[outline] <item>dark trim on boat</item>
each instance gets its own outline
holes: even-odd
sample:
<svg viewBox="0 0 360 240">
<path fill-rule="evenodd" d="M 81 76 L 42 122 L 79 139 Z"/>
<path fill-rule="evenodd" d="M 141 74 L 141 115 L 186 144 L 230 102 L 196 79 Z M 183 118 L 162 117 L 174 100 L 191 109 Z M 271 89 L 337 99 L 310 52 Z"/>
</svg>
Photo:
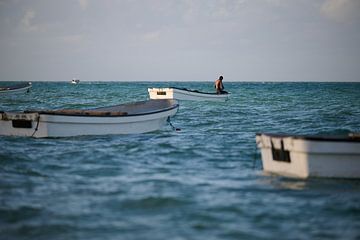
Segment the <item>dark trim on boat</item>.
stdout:
<svg viewBox="0 0 360 240">
<path fill-rule="evenodd" d="M 271 137 L 282 138 L 291 137 L 295 139 L 300 139 L 314 141 L 319 141 L 338 142 L 360 142 L 360 138 L 359 134 L 355 134 L 343 135 L 297 135 L 283 134 L 263 133 L 256 133 L 256 137 L 257 136 L 265 135 Z"/>
<path fill-rule="evenodd" d="M 6 86 L 1 87 L 0 85 L 0 92 L 3 92 L 15 90 L 25 89 L 30 87 L 33 85 L 29 82 L 25 83 L 20 83 L 15 85 L 7 86 Z"/>
<path fill-rule="evenodd" d="M 157 111 L 150 112 L 144 113 L 135 114 L 125 115 L 128 116 L 139 116 L 152 114 L 164 112 L 172 110 L 179 107 L 179 104 L 174 104 L 174 105 L 168 108 Z"/>
<path fill-rule="evenodd" d="M 192 90 L 185 88 L 169 87 L 175 89 L 189 92 L 202 94 L 213 95 L 229 95 L 229 93 L 219 94 L 215 92 L 210 92 L 212 93 L 207 92 L 203 92 L 196 90 Z"/>
<path fill-rule="evenodd" d="M 91 116 L 98 117 L 114 117 L 123 116 L 127 115 L 127 112 L 119 112 L 103 111 L 83 110 L 61 109 L 63 110 L 53 110 L 33 111 L 24 111 L 24 113 L 34 113 L 50 115 L 54 115 L 73 116 L 80 116 L 93 117 Z"/>
<path fill-rule="evenodd" d="M 88 110 L 50 110 L 34 111 L 30 110 L 28 111 L 24 111 L 24 113 L 37 113 L 41 115 L 56 115 L 65 116 L 86 117 L 124 117 L 141 116 L 159 113 L 169 111 L 179 107 L 179 103 L 176 103 L 171 106 L 163 109 L 154 111 L 135 114 L 129 114 L 126 112 L 122 112 L 100 111 L 96 111 L 96 109 Z"/>
</svg>

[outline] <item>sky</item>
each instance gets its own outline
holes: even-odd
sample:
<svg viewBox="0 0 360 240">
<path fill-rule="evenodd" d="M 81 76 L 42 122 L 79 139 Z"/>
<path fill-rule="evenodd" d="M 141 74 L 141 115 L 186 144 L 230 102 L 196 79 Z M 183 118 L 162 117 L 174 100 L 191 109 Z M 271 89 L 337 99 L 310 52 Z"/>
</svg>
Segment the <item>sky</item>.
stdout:
<svg viewBox="0 0 360 240">
<path fill-rule="evenodd" d="M 100 0 L 0 0 L 0 81 L 70 81 L 73 77 L 86 81 L 212 81 L 223 75 L 225 81 L 360 81 L 360 0 Z"/>
</svg>

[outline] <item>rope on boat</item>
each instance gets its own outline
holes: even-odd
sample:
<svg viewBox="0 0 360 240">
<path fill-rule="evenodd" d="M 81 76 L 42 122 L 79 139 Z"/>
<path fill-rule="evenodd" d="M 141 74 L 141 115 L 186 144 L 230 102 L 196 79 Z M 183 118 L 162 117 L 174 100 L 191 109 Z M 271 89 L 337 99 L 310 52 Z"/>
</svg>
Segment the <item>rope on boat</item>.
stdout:
<svg viewBox="0 0 360 240">
<path fill-rule="evenodd" d="M 176 128 L 171 122 L 170 117 L 169 118 L 168 116 L 167 121 L 174 131 L 181 131 L 181 129 L 180 128 Z"/>
<path fill-rule="evenodd" d="M 32 135 L 30 136 L 33 137 L 36 132 L 37 132 L 40 120 L 40 113 L 37 118 L 37 123 L 34 131 Z"/>
</svg>

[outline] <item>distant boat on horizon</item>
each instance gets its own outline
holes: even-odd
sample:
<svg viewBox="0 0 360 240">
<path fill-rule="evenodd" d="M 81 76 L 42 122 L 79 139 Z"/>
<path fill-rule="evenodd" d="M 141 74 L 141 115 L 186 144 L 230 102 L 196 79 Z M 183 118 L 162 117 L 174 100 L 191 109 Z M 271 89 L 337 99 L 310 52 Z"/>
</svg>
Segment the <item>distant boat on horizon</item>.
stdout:
<svg viewBox="0 0 360 240">
<path fill-rule="evenodd" d="M 79 84 L 80 83 L 80 79 L 74 78 L 71 80 L 71 84 Z"/>
</svg>

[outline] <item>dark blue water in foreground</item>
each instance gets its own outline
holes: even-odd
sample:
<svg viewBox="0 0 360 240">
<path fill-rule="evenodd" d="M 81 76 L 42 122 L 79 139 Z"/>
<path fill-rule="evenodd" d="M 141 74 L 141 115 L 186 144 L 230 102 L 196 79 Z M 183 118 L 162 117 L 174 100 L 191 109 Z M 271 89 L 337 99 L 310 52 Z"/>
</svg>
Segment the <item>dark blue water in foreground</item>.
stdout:
<svg viewBox="0 0 360 240">
<path fill-rule="evenodd" d="M 182 131 L 174 132 L 169 125 L 157 132 L 135 135 L 114 135 L 40 139 L 0 136 L 0 239 L 225 239 L 360 239 L 360 180 L 345 180 L 323 179 L 297 180 L 263 174 L 259 155 L 255 145 L 255 132 L 310 134 L 346 134 L 350 132 L 360 132 L 360 83 L 231 83 L 225 82 L 225 88 L 233 94 L 227 103 L 182 102 L 179 111 L 171 122 Z M 124 83 L 112 82 L 84 83 L 79 84 L 34 82 L 30 94 L 0 97 L 0 110 L 50 109 L 67 108 L 90 108 L 148 99 L 147 87 L 174 86 L 213 92 L 212 83 L 197 82 L 169 83 Z"/>
</svg>

